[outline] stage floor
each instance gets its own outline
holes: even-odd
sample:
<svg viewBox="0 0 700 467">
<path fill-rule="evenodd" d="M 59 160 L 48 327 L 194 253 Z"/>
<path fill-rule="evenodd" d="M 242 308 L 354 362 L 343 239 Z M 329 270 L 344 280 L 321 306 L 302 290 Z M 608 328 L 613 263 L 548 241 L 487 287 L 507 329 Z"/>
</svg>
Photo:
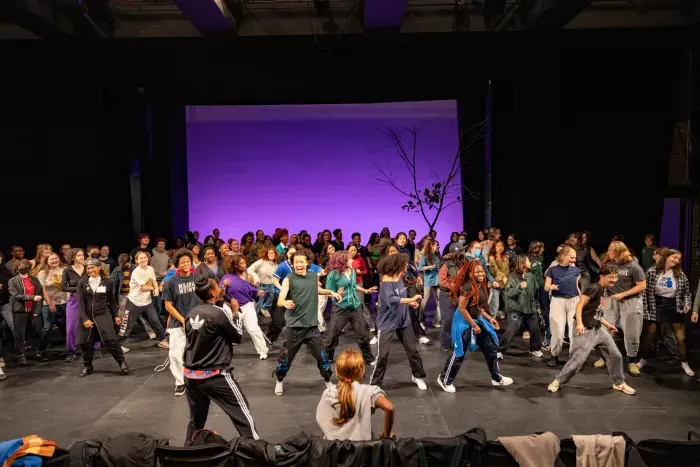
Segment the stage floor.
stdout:
<svg viewBox="0 0 700 467">
<path fill-rule="evenodd" d="M 657 438 L 684 440 L 689 429 L 700 429 L 700 384 L 680 373 L 680 367 L 667 367 L 661 362 L 638 378 L 628 377 L 628 382 L 639 392 L 633 397 L 613 391 L 606 371 L 593 369 L 591 356 L 584 370 L 557 394 L 550 394 L 545 390 L 558 371 L 546 367 L 545 362 L 526 355 L 523 341 L 516 340 L 517 347 L 501 364 L 502 373 L 513 378 L 516 383 L 508 388 L 493 388 L 481 353 L 469 355 L 455 383 L 456 394 L 443 393 L 435 381 L 448 356 L 437 348 L 438 330 L 430 329 L 431 345 L 420 347 L 429 385 L 428 391 L 421 391 L 412 383 L 406 357 L 398 341 L 394 342 L 383 387 L 396 408 L 395 433 L 400 437 L 450 437 L 473 427 L 483 427 L 491 440 L 504 435 L 517 435 L 553 430 L 558 436 L 625 431 L 634 439 Z M 32 361 L 28 367 L 19 369 L 8 360 L 7 380 L 0 382 L 0 441 L 35 433 L 67 447 L 75 441 L 102 434 L 109 435 L 137 431 L 168 438 L 177 446 L 183 443 L 188 416 L 187 397 L 175 397 L 171 372 L 154 373 L 154 368 L 165 360 L 168 351 L 155 348 L 155 341 L 140 341 L 132 345 L 127 357 L 132 373 L 123 377 L 112 358 L 107 354 L 95 363 L 96 373 L 84 379 L 77 378 L 82 363 L 67 364 L 60 360 L 43 363 Z M 244 336 L 244 343 L 235 348 L 235 375 L 248 399 L 260 436 L 271 441 L 279 441 L 302 430 L 312 435 L 322 435 L 315 421 L 316 407 L 324 387 L 311 355 L 305 350 L 300 351 L 285 381 L 285 395 L 280 397 L 274 395 L 273 371 L 278 351 L 273 349 L 268 360 L 259 361 L 248 336 Z M 237 435 L 228 417 L 213 404 L 207 426 L 229 439 Z M 340 349 L 355 344 L 352 332 L 342 336 Z M 382 414 L 374 415 L 375 433 L 381 432 Z M 58 359 L 62 356 L 57 350 L 51 357 Z"/>
</svg>

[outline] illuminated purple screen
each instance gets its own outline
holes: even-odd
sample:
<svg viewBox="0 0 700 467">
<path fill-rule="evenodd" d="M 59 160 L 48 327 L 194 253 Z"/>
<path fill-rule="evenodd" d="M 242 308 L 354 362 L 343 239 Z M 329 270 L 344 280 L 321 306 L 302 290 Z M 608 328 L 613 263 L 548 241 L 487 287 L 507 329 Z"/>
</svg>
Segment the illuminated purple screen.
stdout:
<svg viewBox="0 0 700 467">
<path fill-rule="evenodd" d="M 220 229 L 222 237 L 240 239 L 245 232 L 260 229 L 271 235 L 276 227 L 287 227 L 292 234 L 307 229 L 315 242 L 316 233 L 326 229 L 342 228 L 346 244 L 354 231 L 360 232 L 365 243 L 371 234 L 389 226 L 392 235 L 415 228 L 419 238 L 427 233 L 427 225 L 419 213 L 408 213 L 400 208 L 408 199 L 375 178 L 380 176 L 373 163 L 391 171 L 399 186 L 410 189 L 414 182 L 393 148 L 377 127 L 398 129 L 423 125 L 418 137 L 417 165 L 419 182 L 428 183 L 436 180 L 432 173 L 445 176 L 457 150 L 456 101 L 431 101 L 402 103 L 286 106 L 198 106 L 187 108 L 188 181 L 190 230 L 199 230 L 202 238 L 216 228 Z M 442 212 L 436 227 L 440 244 L 445 245 L 451 231 L 462 231 L 462 204 L 456 203 Z"/>
</svg>

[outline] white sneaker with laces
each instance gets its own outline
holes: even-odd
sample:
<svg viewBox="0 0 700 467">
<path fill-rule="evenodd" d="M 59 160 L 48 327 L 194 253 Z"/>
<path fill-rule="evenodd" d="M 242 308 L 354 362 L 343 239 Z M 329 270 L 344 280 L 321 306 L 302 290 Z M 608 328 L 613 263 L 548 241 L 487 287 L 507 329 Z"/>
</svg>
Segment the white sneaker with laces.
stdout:
<svg viewBox="0 0 700 467">
<path fill-rule="evenodd" d="M 428 344 L 430 341 L 430 339 L 425 336 L 422 336 L 418 339 L 421 344 Z"/>
<path fill-rule="evenodd" d="M 501 352 L 497 352 L 497 359 L 499 360 L 503 360 L 504 358 L 502 353 Z"/>
<path fill-rule="evenodd" d="M 500 382 L 493 380 L 492 381 L 492 385 L 495 386 L 507 386 L 513 384 L 513 379 L 501 375 L 501 380 Z"/>
<path fill-rule="evenodd" d="M 378 340 L 376 336 L 375 336 L 371 339 L 370 344 L 371 345 L 376 345 L 378 342 Z"/>
<path fill-rule="evenodd" d="M 530 352 L 532 356 L 539 358 L 543 358 L 543 353 L 539 350 L 531 352 Z"/>
<path fill-rule="evenodd" d="M 424 380 L 420 378 L 415 378 L 417 377 L 412 376 L 412 380 L 419 388 L 419 389 L 424 391 L 427 390 L 427 386 Z"/>
<path fill-rule="evenodd" d="M 277 381 L 275 387 L 275 393 L 278 397 L 279 396 L 283 395 L 283 382 L 281 381 Z"/>
<path fill-rule="evenodd" d="M 443 383 L 441 376 L 438 376 L 437 381 L 438 385 L 446 392 L 450 393 L 454 393 L 456 392 L 456 388 L 451 384 L 447 385 Z"/>
<path fill-rule="evenodd" d="M 681 362 L 681 364 L 682 368 L 686 375 L 693 377 L 695 374 L 693 370 L 692 370 L 687 362 Z"/>
</svg>

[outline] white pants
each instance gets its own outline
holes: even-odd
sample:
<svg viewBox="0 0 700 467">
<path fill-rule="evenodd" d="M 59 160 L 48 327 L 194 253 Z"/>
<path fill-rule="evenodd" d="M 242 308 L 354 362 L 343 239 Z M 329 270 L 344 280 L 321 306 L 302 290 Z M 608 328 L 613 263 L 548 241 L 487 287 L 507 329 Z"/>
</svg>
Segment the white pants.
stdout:
<svg viewBox="0 0 700 467">
<path fill-rule="evenodd" d="M 560 354 L 563 344 L 566 326 L 568 323 L 570 340 L 570 354 L 574 345 L 576 323 L 575 325 L 576 306 L 579 300 L 579 296 L 570 298 L 552 297 L 550 305 L 550 317 L 549 315 L 551 336 L 550 347 L 551 356 L 557 356 Z"/>
<path fill-rule="evenodd" d="M 324 295 L 318 295 L 318 321 L 319 323 L 318 327 L 319 331 L 323 332 L 326 330 L 326 326 L 324 317 L 324 313 L 327 305 L 328 296 Z"/>
<path fill-rule="evenodd" d="M 184 354 L 186 346 L 186 335 L 184 327 L 178 327 L 176 328 L 169 328 L 167 331 L 169 335 L 169 360 L 171 372 L 176 382 L 176 386 L 180 386 L 184 385 Z"/>
<path fill-rule="evenodd" d="M 255 303 L 251 301 L 240 307 L 240 316 L 243 328 L 251 337 L 257 353 L 262 356 L 267 356 L 268 349 L 265 337 L 258 323 L 257 313 L 255 309 Z"/>
</svg>

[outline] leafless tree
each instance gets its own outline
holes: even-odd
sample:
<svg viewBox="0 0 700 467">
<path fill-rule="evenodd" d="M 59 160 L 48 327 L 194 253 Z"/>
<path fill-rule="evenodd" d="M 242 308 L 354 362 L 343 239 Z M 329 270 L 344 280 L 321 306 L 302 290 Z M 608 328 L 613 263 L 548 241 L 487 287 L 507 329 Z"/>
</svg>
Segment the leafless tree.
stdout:
<svg viewBox="0 0 700 467">
<path fill-rule="evenodd" d="M 429 230 L 433 230 L 442 212 L 452 205 L 462 202 L 462 194 L 476 200 L 479 195 L 461 183 L 460 170 L 468 170 L 478 165 L 479 143 L 485 136 L 485 121 L 460 131 L 458 144 L 454 154 L 419 154 L 419 133 L 431 121 L 427 121 L 419 126 L 406 127 L 401 130 L 380 126 L 378 130 L 387 141 L 386 149 L 393 148 L 404 167 L 409 173 L 412 185 L 408 187 L 400 186 L 389 165 L 384 168 L 374 162 L 379 174 L 376 178 L 378 181 L 391 187 L 406 197 L 406 203 L 401 206 L 404 211 L 420 213 L 428 226 Z M 427 182 L 421 183 L 417 169 L 419 157 L 434 159 L 449 158 L 449 171 L 440 174 L 430 171 L 431 179 Z"/>
</svg>

